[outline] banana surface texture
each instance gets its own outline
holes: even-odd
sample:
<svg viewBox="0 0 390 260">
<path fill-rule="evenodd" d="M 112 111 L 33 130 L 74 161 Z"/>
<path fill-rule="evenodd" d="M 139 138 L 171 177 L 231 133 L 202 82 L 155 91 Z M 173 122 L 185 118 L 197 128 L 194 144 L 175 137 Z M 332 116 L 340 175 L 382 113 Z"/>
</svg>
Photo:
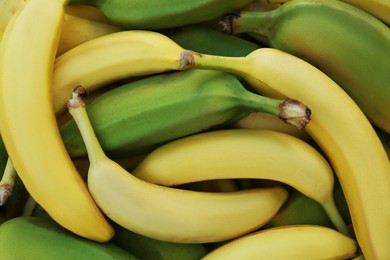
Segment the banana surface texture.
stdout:
<svg viewBox="0 0 390 260">
<path fill-rule="evenodd" d="M 113 235 L 113 230 L 110 226 L 90 195 L 85 184 L 76 170 L 68 154 L 60 136 L 52 104 L 52 74 L 56 51 L 60 35 L 66 1 L 31 0 L 15 15 L 7 26 L 5 33 L 0 46 L 0 104 L 1 134 L 7 151 L 18 174 L 32 197 L 62 226 L 81 236 L 101 242 L 109 240 Z"/>
</svg>

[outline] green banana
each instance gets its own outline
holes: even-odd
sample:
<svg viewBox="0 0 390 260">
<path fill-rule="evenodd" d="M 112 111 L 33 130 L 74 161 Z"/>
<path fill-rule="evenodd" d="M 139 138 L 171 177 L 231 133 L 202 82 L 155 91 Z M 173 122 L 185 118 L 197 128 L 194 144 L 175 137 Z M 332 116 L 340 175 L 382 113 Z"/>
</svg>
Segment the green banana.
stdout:
<svg viewBox="0 0 390 260">
<path fill-rule="evenodd" d="M 232 10 L 240 9 L 253 0 L 200 0 L 196 1 L 186 0 L 151 0 L 147 1 L 137 0 L 126 1 L 120 0 L 71 0 L 70 4 L 85 4 L 95 6 L 101 10 L 111 22 L 126 29 L 159 29 L 177 27 L 185 25 L 198 23 L 214 19 L 226 12 Z"/>
<path fill-rule="evenodd" d="M 0 225 L 0 258 L 12 260 L 15 259 L 35 259 L 46 260 L 59 259 L 111 259 L 129 259 L 127 260 L 138 259 L 130 253 L 111 243 L 100 243 L 80 237 L 66 230 L 53 221 L 48 219 L 37 217 L 18 217 L 7 221 Z"/>
<path fill-rule="evenodd" d="M 310 116 L 309 109 L 301 103 L 295 101 L 270 99 L 253 93 L 245 89 L 238 79 L 232 75 L 210 70 L 191 70 L 189 71 L 168 73 L 145 78 L 122 86 L 109 91 L 92 100 L 87 109 L 92 124 L 105 152 L 114 157 L 123 157 L 147 153 L 164 143 L 184 136 L 229 124 L 255 111 L 267 112 L 288 121 L 291 112 L 295 113 L 292 109 L 302 109 L 303 120 L 306 125 Z M 60 133 L 69 153 L 73 158 L 86 156 L 87 152 L 83 140 L 73 119 L 60 127 Z M 297 118 L 294 114 L 293 121 Z"/>
<path fill-rule="evenodd" d="M 256 43 L 233 35 L 229 35 L 209 26 L 201 24 L 196 24 L 165 31 L 162 32 L 182 47 L 186 49 L 206 54 L 230 56 L 236 56 L 238 57 L 247 55 L 261 46 Z"/>
<path fill-rule="evenodd" d="M 183 243 L 176 243 L 163 241 L 154 239 L 144 236 L 138 234 L 128 230 L 116 224 L 112 224 L 115 230 L 115 234 L 112 240 L 112 243 L 131 253 L 137 257 L 144 260 L 169 260 L 173 259 L 180 260 L 195 260 L 199 259 L 207 253 L 206 247 L 202 244 L 197 244 L 193 243 L 189 244 Z"/>
<path fill-rule="evenodd" d="M 324 72 L 335 81 L 354 99 L 373 124 L 390 133 L 390 116 L 388 112 L 390 105 L 390 90 L 389 86 L 390 80 L 390 28 L 371 15 L 353 6 L 337 0 L 292 0 L 271 11 L 261 12 L 243 12 L 227 16 L 222 23 L 234 34 L 248 33 L 261 41 L 266 40 L 266 44 L 274 48 L 282 50 L 304 59 Z"/>
</svg>

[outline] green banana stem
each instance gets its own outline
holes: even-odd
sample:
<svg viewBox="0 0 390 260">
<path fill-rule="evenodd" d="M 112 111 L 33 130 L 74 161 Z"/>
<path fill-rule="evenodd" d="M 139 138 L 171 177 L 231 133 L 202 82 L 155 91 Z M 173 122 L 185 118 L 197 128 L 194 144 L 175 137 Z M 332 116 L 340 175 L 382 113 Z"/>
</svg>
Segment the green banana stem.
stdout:
<svg viewBox="0 0 390 260">
<path fill-rule="evenodd" d="M 30 195 L 27 199 L 27 200 L 23 209 L 22 216 L 31 216 L 33 214 L 34 210 L 37 205 L 37 204 L 33 197 Z"/>
<path fill-rule="evenodd" d="M 248 61 L 246 57 L 227 57 L 202 54 L 188 50 L 184 50 L 181 55 L 180 60 L 181 68 L 184 69 L 191 68 L 196 69 L 221 70 L 230 73 L 246 77 L 252 78 L 250 73 L 251 69 L 251 65 Z M 311 110 L 305 105 L 299 101 L 291 99 L 287 99 L 279 108 L 279 118 L 287 123 L 295 126 L 302 130 L 310 121 Z M 261 110 L 266 112 L 267 105 Z M 276 112 L 268 111 L 270 113 L 274 113 Z M 231 64 L 235 64 L 235 66 L 231 66 Z M 266 102 L 270 104 L 270 101 Z"/>
<path fill-rule="evenodd" d="M 336 228 L 339 231 L 344 234 L 348 236 L 352 236 L 344 220 L 337 207 L 333 198 L 330 198 L 327 202 L 321 203 L 322 206 L 332 223 Z"/>
<path fill-rule="evenodd" d="M 68 110 L 74 119 L 79 129 L 86 146 L 87 151 L 89 160 L 91 164 L 95 163 L 106 157 L 106 156 L 97 138 L 89 119 L 85 108 L 85 104 L 84 99 L 86 98 L 87 92 L 83 87 L 79 86 L 80 87 L 76 87 L 72 93 L 72 98 L 68 102 Z"/>
<path fill-rule="evenodd" d="M 4 205 L 9 197 L 10 195 L 11 197 L 12 193 L 15 183 L 15 181 L 17 174 L 10 159 L 11 158 L 8 158 L 6 166 L 4 173 L 0 182 L 0 206 Z"/>
</svg>

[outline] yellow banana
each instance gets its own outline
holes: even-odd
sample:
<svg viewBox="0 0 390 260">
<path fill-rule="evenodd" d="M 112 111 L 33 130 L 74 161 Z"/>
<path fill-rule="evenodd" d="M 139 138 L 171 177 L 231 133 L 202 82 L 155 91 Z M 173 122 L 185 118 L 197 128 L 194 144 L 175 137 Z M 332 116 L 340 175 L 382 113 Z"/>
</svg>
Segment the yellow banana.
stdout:
<svg viewBox="0 0 390 260">
<path fill-rule="evenodd" d="M 135 177 L 106 156 L 100 145 L 90 122 L 82 99 L 84 88 L 76 88 L 68 104 L 70 113 L 76 121 L 87 147 L 90 166 L 88 173 L 88 186 L 96 202 L 109 218 L 120 225 L 136 233 L 156 239 L 173 242 L 196 243 L 215 242 L 233 238 L 247 233 L 260 227 L 270 220 L 276 213 L 287 198 L 287 191 L 280 186 L 268 188 L 216 193 L 193 191 L 161 186 L 149 183 Z"/>
<path fill-rule="evenodd" d="M 132 172 L 135 176 L 146 181 L 162 185 L 171 186 L 207 180 L 222 179 L 265 179 L 277 181 L 288 184 L 321 204 L 338 230 L 348 235 L 348 230 L 334 202 L 333 196 L 334 174 L 328 162 L 312 147 L 301 140 L 285 134 L 264 130 L 241 130 L 223 130 L 206 132 L 182 138 L 159 147 L 148 155 Z"/>
<path fill-rule="evenodd" d="M 85 184 L 76 170 L 65 148 L 58 130 L 52 103 L 52 74 L 56 51 L 60 35 L 66 0 L 29 0 L 21 10 L 14 15 L 7 27 L 0 46 L 0 102 L 1 134 L 8 153 L 22 181 L 32 196 L 60 225 L 81 236 L 98 241 L 108 241 L 113 235 L 113 230 L 97 207 L 89 193 Z"/>
<path fill-rule="evenodd" d="M 170 70 L 180 70 L 183 66 L 180 62 L 180 56 L 183 49 L 169 38 L 159 33 L 149 31 L 135 30 L 114 33 L 97 38 L 84 43 L 70 50 L 57 58 L 54 69 L 53 84 L 55 110 L 58 114 L 66 110 L 66 106 L 69 95 L 75 86 L 81 85 L 91 92 L 101 87 L 118 80 L 130 77 L 158 73 Z"/>
<path fill-rule="evenodd" d="M 349 259 L 357 254 L 357 245 L 356 241 L 332 229 L 325 227 L 310 225 L 298 225 L 296 226 L 288 226 L 262 230 L 231 241 L 215 249 L 204 256 L 202 260 L 217 260 L 222 259 L 226 260 L 247 259 L 286 259 L 293 260 L 316 259 L 332 259 L 336 260 Z"/>
<path fill-rule="evenodd" d="M 285 123 L 276 117 L 263 112 L 254 112 L 243 118 L 233 123 L 230 127 L 234 129 L 251 129 L 268 130 L 275 131 L 288 134 L 306 141 L 310 141 L 310 137 L 306 131 L 298 129 L 298 128 L 291 125 Z"/>
<path fill-rule="evenodd" d="M 385 151 L 371 124 L 356 104 L 338 85 L 323 73 L 305 61 L 279 50 L 268 48 L 263 48 L 253 52 L 245 57 L 235 58 L 194 54 L 187 53 L 187 59 L 192 67 L 227 71 L 243 76 L 253 88 L 267 96 L 278 97 L 287 96 L 301 101 L 313 110 L 311 122 L 306 126 L 306 130 L 321 148 L 330 162 L 339 180 L 346 197 L 357 239 L 367 259 L 390 259 L 390 208 L 386 206 L 390 203 L 390 165 Z"/>
<path fill-rule="evenodd" d="M 60 40 L 57 52 L 57 56 L 62 54 L 74 47 L 82 43 L 95 38 L 108 34 L 116 32 L 121 31 L 121 29 L 113 25 L 107 24 L 102 22 L 91 20 L 86 19 L 81 17 L 74 16 L 69 14 L 65 14 L 65 18 Z"/>
<path fill-rule="evenodd" d="M 65 8 L 65 16 L 60 41 L 58 45 L 57 55 L 60 55 L 70 49 L 81 43 L 98 37 L 104 35 L 122 30 L 119 27 L 112 25 L 100 10 L 95 7 L 83 5 L 67 5 Z M 0 41 L 3 33 L 12 15 L 25 6 L 26 0 L 2 0 L 0 3 Z"/>
<path fill-rule="evenodd" d="M 350 4 L 360 8 L 361 9 L 371 14 L 381 20 L 385 23 L 390 26 L 390 1 L 386 0 L 340 0 L 342 1 Z"/>
</svg>

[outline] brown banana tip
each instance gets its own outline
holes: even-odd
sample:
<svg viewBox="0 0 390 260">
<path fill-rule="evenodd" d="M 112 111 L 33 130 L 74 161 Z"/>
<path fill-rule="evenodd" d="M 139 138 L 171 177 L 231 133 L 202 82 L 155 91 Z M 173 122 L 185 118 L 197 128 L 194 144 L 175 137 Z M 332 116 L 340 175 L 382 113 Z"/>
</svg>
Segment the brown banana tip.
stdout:
<svg viewBox="0 0 390 260">
<path fill-rule="evenodd" d="M 13 185 L 5 184 L 7 185 L 4 185 L 0 186 L 0 206 L 3 206 L 11 195 L 12 195 L 13 187 Z"/>
<path fill-rule="evenodd" d="M 240 12 L 238 11 L 234 12 L 231 12 L 221 17 L 218 23 L 218 27 L 220 31 L 230 34 L 234 33 L 233 32 L 233 20 L 239 17 L 240 17 Z"/>
<path fill-rule="evenodd" d="M 77 86 L 72 92 L 72 96 L 68 101 L 67 106 L 68 104 L 68 109 L 73 109 L 81 106 L 85 106 L 85 100 L 88 95 L 88 94 L 85 88 L 81 86 Z"/>
<path fill-rule="evenodd" d="M 311 110 L 304 104 L 297 100 L 291 99 L 286 99 L 280 106 L 280 113 L 279 115 L 280 119 L 289 124 L 296 126 L 298 129 L 303 130 L 310 121 L 311 119 Z"/>
</svg>

